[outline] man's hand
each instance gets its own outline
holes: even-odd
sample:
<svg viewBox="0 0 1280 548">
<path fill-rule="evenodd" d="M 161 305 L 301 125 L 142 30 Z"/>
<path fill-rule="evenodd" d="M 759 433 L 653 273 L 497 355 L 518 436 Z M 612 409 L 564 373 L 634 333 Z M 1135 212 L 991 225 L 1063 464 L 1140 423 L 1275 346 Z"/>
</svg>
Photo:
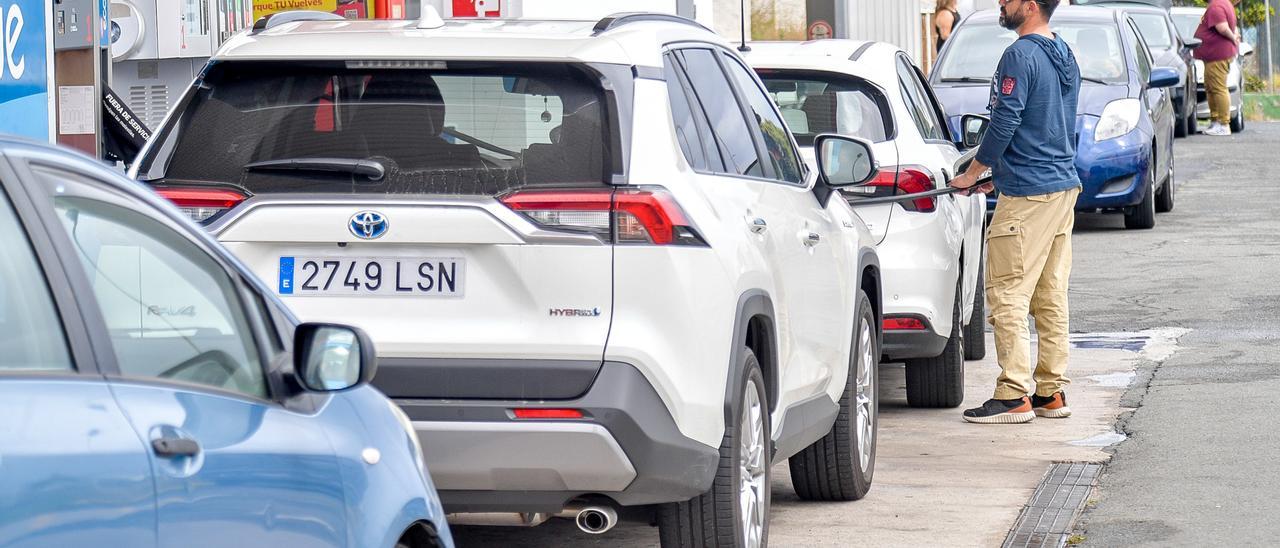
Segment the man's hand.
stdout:
<svg viewBox="0 0 1280 548">
<path fill-rule="evenodd" d="M 994 185 L 990 182 L 979 185 L 977 183 L 978 174 L 982 172 L 974 173 L 974 169 L 970 169 L 950 181 L 949 186 L 960 189 L 959 194 L 966 196 L 976 193 L 986 194 L 994 190 Z"/>
</svg>

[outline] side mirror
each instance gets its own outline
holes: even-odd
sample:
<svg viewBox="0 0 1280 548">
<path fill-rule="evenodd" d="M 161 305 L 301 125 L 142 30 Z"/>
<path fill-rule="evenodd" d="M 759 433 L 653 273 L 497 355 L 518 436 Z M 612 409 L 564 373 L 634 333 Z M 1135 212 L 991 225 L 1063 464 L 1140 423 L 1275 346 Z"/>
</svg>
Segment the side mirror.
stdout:
<svg viewBox="0 0 1280 548">
<path fill-rule="evenodd" d="M 961 144 L 961 148 L 966 150 L 979 146 L 990 124 L 990 118 L 986 116 L 974 114 L 965 114 L 961 118 L 960 126 L 962 135 Z"/>
<path fill-rule="evenodd" d="M 1175 86 L 1179 84 L 1180 78 L 1176 69 L 1165 67 L 1157 67 L 1152 70 L 1148 84 L 1149 88 L 1163 88 Z"/>
<path fill-rule="evenodd" d="M 361 329 L 342 325 L 318 323 L 304 323 L 295 329 L 293 354 L 295 371 L 301 384 L 308 390 L 318 392 L 333 392 L 345 390 L 367 383 L 372 379 L 376 370 L 376 355 L 373 343 Z"/>
<path fill-rule="evenodd" d="M 1200 47 L 1202 44 L 1202 40 L 1195 38 L 1184 38 L 1183 41 L 1184 45 L 1189 49 L 1194 49 Z"/>
<path fill-rule="evenodd" d="M 1241 42 L 1239 46 L 1239 55 L 1242 57 L 1253 55 L 1256 49 L 1250 44 L 1246 42 Z"/>
<path fill-rule="evenodd" d="M 815 139 L 816 160 L 821 181 L 829 188 L 846 188 L 864 185 L 871 181 L 877 169 L 872 153 L 870 144 L 865 140 L 854 137 L 832 134 L 820 134 Z"/>
</svg>

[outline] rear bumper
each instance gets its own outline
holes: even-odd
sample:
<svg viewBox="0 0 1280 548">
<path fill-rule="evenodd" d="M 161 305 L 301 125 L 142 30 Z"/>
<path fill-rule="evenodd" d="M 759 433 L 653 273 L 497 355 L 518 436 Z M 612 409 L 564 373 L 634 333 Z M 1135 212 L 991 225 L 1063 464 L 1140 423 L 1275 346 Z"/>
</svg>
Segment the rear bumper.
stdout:
<svg viewBox="0 0 1280 548">
<path fill-rule="evenodd" d="M 617 362 L 604 362 L 590 389 L 580 397 L 567 400 L 445 400 L 395 399 L 413 422 L 419 435 L 428 468 L 447 512 L 555 512 L 574 498 L 588 494 L 603 494 L 623 506 L 683 501 L 709 490 L 719 458 L 719 450 L 683 436 L 653 387 L 634 366 Z M 511 409 L 532 407 L 569 408 L 582 410 L 583 419 L 516 420 Z"/>
<path fill-rule="evenodd" d="M 921 331 L 885 331 L 882 338 L 883 352 L 886 361 L 895 361 L 913 358 L 929 358 L 941 355 L 946 346 L 948 336 L 935 334 L 931 328 Z"/>
</svg>

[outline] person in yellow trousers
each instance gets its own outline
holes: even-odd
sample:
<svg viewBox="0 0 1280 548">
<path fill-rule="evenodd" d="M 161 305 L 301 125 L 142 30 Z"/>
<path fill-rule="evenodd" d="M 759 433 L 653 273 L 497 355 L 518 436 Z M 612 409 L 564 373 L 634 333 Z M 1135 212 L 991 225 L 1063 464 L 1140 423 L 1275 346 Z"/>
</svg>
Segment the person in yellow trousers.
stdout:
<svg viewBox="0 0 1280 548">
<path fill-rule="evenodd" d="M 1230 119 L 1230 98 L 1227 80 L 1232 60 L 1236 58 L 1241 39 L 1237 26 L 1236 14 L 1232 4 L 1239 4 L 1240 0 L 1211 0 L 1195 33 L 1195 37 L 1201 40 L 1202 44 L 1194 50 L 1194 56 L 1204 62 L 1205 71 L 1204 84 L 1211 115 L 1211 126 L 1203 133 L 1214 136 L 1231 136 Z"/>
<path fill-rule="evenodd" d="M 1075 167 L 1075 125 L 1080 79 L 1079 68 L 1070 47 L 1050 30 L 1049 21 L 1060 0 L 1001 0 L 1000 25 L 1018 32 L 1019 38 L 1005 50 L 992 81 L 989 125 L 970 167 L 950 184 L 969 193 L 999 190 L 998 203 L 987 233 L 986 292 L 1001 372 L 993 397 L 979 407 L 963 411 L 963 420 L 976 423 L 1024 423 L 1040 417 L 1064 418 L 1070 415 L 1063 388 L 1070 382 L 1065 375 L 1068 359 L 1068 280 L 1071 268 L 1071 235 L 1080 183 Z M 1032 369 L 1027 313 L 1034 315 L 1039 338 L 1038 359 Z M 976 186 L 979 177 L 990 168 L 993 181 Z"/>
</svg>

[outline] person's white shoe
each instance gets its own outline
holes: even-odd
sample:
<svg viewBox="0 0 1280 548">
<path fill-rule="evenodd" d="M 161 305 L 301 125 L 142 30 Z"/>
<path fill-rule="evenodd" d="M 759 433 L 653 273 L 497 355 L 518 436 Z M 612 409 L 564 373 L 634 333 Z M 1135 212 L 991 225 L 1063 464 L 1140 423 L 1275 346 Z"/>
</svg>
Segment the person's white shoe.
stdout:
<svg viewBox="0 0 1280 548">
<path fill-rule="evenodd" d="M 1204 134 L 1212 136 L 1230 136 L 1231 132 L 1230 127 L 1214 122 L 1208 129 L 1204 131 Z"/>
</svg>

